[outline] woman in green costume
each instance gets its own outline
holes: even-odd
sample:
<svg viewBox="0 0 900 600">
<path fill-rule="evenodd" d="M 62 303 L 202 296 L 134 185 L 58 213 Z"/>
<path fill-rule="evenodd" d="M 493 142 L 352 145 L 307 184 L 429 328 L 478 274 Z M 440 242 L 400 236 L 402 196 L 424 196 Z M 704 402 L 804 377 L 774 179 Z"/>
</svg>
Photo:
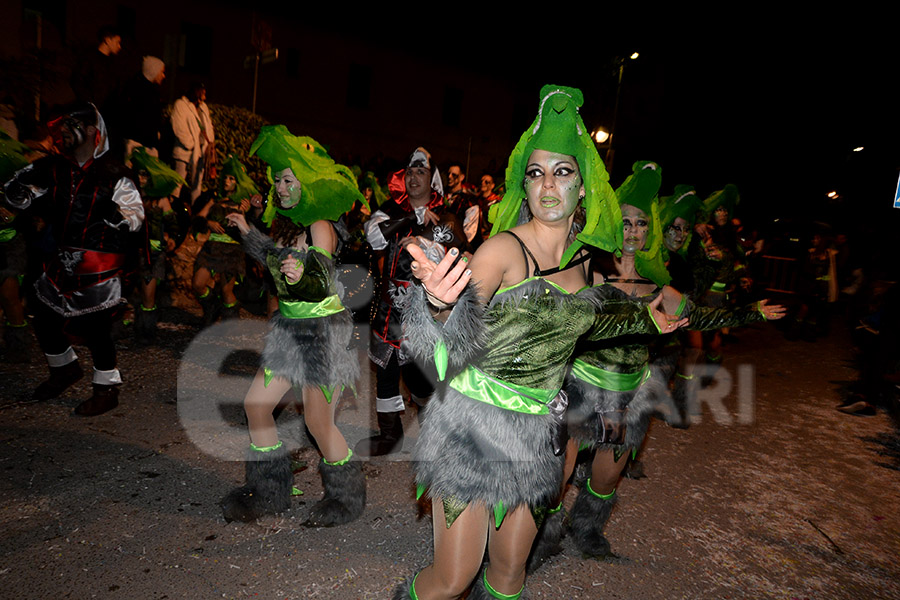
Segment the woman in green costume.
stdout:
<svg viewBox="0 0 900 600">
<path fill-rule="evenodd" d="M 641 445 L 652 415 L 668 400 L 665 377 L 649 364 L 649 345 L 655 338 L 648 336 L 631 336 L 612 340 L 583 341 L 565 387 L 569 397 L 568 425 L 573 438 L 594 451 L 591 474 L 577 498 L 571 514 L 571 528 L 576 545 L 586 556 L 603 557 L 611 552 L 603 531 L 615 501 L 616 486 L 628 459 Z M 653 162 L 637 162 L 633 168 L 633 173 L 616 191 L 622 215 L 622 227 L 617 234 L 617 253 L 600 253 L 592 263 L 595 286 L 580 294 L 603 304 L 605 310 L 616 313 L 624 309 L 630 311 L 635 303 L 648 304 L 662 300 L 665 312 L 690 320 L 686 327 L 692 330 L 704 330 L 781 318 L 786 310 L 765 300 L 737 309 L 696 307 L 668 284 L 671 279 L 662 260 L 663 233 L 660 224 L 657 196 L 661 180 L 659 167 Z M 606 240 L 582 233 L 578 238 L 590 245 L 603 246 Z"/>
<path fill-rule="evenodd" d="M 303 400 L 305 421 L 323 456 L 319 469 L 326 496 L 312 507 L 307 526 L 330 526 L 343 524 L 361 516 L 365 503 L 365 479 L 358 462 L 351 460 L 352 453 L 334 421 L 334 413 L 343 388 L 354 385 L 360 368 L 356 353 L 349 348 L 353 325 L 349 311 L 342 305 L 332 257 L 339 242 L 332 222 L 362 197 L 348 168 L 336 164 L 315 140 L 293 136 L 284 126 L 263 127 L 251 149 L 269 165 L 268 174 L 274 184 L 263 220 L 271 224 L 272 239 L 248 224 L 242 212 L 231 213 L 226 219 L 240 230 L 247 253 L 267 267 L 277 287 L 279 311 L 273 316 L 262 357 L 262 364 L 244 400 L 251 440 L 246 467 L 246 484 L 227 495 L 221 503 L 226 520 L 250 521 L 265 513 L 284 512 L 290 505 L 292 478 L 289 453 L 278 438 L 273 411 L 291 386 Z"/>
<path fill-rule="evenodd" d="M 479 248 L 469 265 L 454 249 L 435 265 L 416 244 L 407 247 L 414 258 L 413 271 L 423 285 L 413 285 L 407 294 L 404 321 L 410 349 L 419 359 L 434 359 L 439 375 L 445 375 L 450 384 L 439 387 L 427 406 L 416 452 L 416 477 L 420 493 L 427 489 L 433 505 L 434 562 L 400 586 L 394 599 L 460 598 L 475 578 L 469 599 L 519 598 L 524 588 L 525 565 L 536 533 L 549 505 L 557 498 L 563 469 L 565 396 L 560 394 L 567 363 L 579 334 L 599 337 L 673 330 L 680 324 L 651 307 L 637 307 L 613 316 L 601 313 L 598 305 L 574 295 L 587 283 L 586 256 L 574 234 L 581 230 L 611 237 L 615 226 L 613 197 L 606 172 L 577 111 L 583 100 L 580 90 L 547 85 L 542 89 L 539 115 L 520 140 L 510 158 L 506 180 L 511 183 L 494 220 L 494 235 Z M 491 561 L 477 580 L 486 542 Z"/>
<path fill-rule="evenodd" d="M 209 232 L 209 237 L 199 252 L 194 263 L 193 288 L 203 311 L 203 325 L 207 326 L 214 322 L 221 310 L 224 318 L 237 318 L 239 310 L 237 297 L 234 292 L 235 284 L 245 275 L 245 255 L 240 243 L 240 235 L 236 228 L 228 223 L 228 215 L 238 213 L 243 215 L 250 209 L 252 197 L 259 194 L 256 185 L 246 173 L 243 166 L 235 156 L 229 156 L 225 161 L 219 174 L 217 190 L 206 202 L 200 200 L 195 204 L 202 205 L 195 215 Z M 219 286 L 219 295 L 214 292 L 215 285 Z M 221 306 L 218 298 L 221 294 Z"/>
<path fill-rule="evenodd" d="M 136 147 L 130 156 L 130 161 L 137 172 L 139 186 L 145 212 L 144 226 L 147 237 L 146 247 L 142 249 L 139 259 L 139 268 L 141 291 L 141 302 L 135 309 L 135 338 L 140 345 L 155 341 L 158 315 L 155 299 L 158 284 L 165 279 L 167 254 L 175 250 L 178 224 L 172 205 L 172 194 L 185 182 L 183 178 L 157 158 L 147 153 L 143 147 Z"/>
</svg>

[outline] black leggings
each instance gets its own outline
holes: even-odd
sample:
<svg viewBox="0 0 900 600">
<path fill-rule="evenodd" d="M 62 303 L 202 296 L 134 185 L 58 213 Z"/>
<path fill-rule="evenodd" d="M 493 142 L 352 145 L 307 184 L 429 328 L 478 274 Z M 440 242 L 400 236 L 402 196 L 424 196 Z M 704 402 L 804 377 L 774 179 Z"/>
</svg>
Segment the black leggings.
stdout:
<svg viewBox="0 0 900 600">
<path fill-rule="evenodd" d="M 436 375 L 433 368 L 429 368 L 427 374 L 421 370 L 417 364 L 413 362 L 401 366 L 398 361 L 396 350 L 391 356 L 386 368 L 378 367 L 376 377 L 376 391 L 377 397 L 387 399 L 400 395 L 400 381 L 401 373 L 406 386 L 412 395 L 422 400 L 427 399 L 434 391 L 434 382 Z"/>
<path fill-rule="evenodd" d="M 116 352 L 115 345 L 111 337 L 111 331 L 113 318 L 120 308 L 113 307 L 100 311 L 76 317 L 67 318 L 55 312 L 41 301 L 36 301 L 35 306 L 33 325 L 40 347 L 45 354 L 56 355 L 64 353 L 71 345 L 69 336 L 81 339 L 91 352 L 94 368 L 100 371 L 108 371 L 116 368 Z"/>
</svg>

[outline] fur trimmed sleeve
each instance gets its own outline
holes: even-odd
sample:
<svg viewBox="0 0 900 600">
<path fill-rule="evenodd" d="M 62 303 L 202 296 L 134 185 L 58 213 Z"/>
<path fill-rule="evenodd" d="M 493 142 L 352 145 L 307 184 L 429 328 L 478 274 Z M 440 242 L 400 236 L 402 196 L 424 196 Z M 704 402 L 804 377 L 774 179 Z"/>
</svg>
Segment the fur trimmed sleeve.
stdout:
<svg viewBox="0 0 900 600">
<path fill-rule="evenodd" d="M 243 243 L 246 253 L 262 264 L 266 266 L 266 257 L 268 254 L 276 251 L 275 243 L 270 237 L 262 233 L 257 229 L 251 225 L 250 231 L 243 235 Z"/>
<path fill-rule="evenodd" d="M 689 318 L 689 323 L 685 328 L 689 330 L 702 331 L 714 330 L 726 327 L 737 327 L 756 322 L 766 321 L 764 317 L 757 307 L 757 302 L 742 307 L 734 308 L 712 308 L 696 305 L 688 299 L 686 308 L 680 316 Z"/>
<path fill-rule="evenodd" d="M 479 299 L 476 286 L 471 283 L 466 287 L 444 323 L 437 321 L 430 313 L 422 284 L 412 283 L 395 302 L 401 308 L 405 339 L 404 346 L 416 359 L 434 363 L 438 371 L 439 379 L 443 381 L 448 370 L 454 374 L 465 368 L 486 343 L 486 332 L 484 321 L 485 307 Z"/>
</svg>

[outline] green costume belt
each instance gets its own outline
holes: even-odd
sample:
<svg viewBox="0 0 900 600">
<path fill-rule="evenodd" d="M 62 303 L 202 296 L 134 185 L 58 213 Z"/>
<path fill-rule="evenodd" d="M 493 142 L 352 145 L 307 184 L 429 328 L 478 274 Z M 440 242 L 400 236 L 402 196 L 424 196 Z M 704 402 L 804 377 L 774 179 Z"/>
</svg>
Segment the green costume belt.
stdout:
<svg viewBox="0 0 900 600">
<path fill-rule="evenodd" d="M 598 388 L 619 392 L 624 392 L 637 389 L 641 384 L 649 378 L 650 374 L 649 366 L 645 363 L 639 371 L 632 373 L 621 373 L 608 371 L 585 362 L 579 359 L 574 360 L 571 373 L 574 377 Z"/>
<path fill-rule="evenodd" d="M 16 229 L 10 228 L 0 230 L 0 243 L 7 242 L 11 240 L 15 237 L 17 233 Z"/>
<path fill-rule="evenodd" d="M 711 285 L 710 290 L 716 292 L 725 292 L 728 286 L 726 283 L 720 282 L 715 282 Z"/>
<path fill-rule="evenodd" d="M 324 299 L 318 302 L 312 302 L 279 300 L 279 311 L 285 317 L 293 319 L 299 319 L 323 317 L 342 312 L 344 309 L 339 297 L 335 294 Z"/>
<path fill-rule="evenodd" d="M 213 231 L 209 236 L 208 241 L 233 244 L 238 244 L 238 242 L 226 234 L 214 233 Z"/>
<path fill-rule="evenodd" d="M 452 379 L 449 386 L 467 397 L 508 410 L 535 415 L 542 414 L 549 414 L 548 404 L 557 396 L 560 390 L 549 390 L 524 386 L 511 383 L 491 377 L 474 367 L 470 366 Z"/>
</svg>

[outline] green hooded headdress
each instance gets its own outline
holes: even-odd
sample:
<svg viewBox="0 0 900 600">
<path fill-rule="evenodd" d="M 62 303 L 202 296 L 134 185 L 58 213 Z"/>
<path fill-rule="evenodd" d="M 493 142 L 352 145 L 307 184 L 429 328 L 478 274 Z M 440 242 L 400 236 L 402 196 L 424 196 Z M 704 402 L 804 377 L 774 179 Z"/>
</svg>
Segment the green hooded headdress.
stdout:
<svg viewBox="0 0 900 600">
<path fill-rule="evenodd" d="M 375 203 L 375 207 L 369 207 L 374 208 L 383 204 L 387 198 L 386 194 L 379 184 L 375 175 L 372 171 L 368 171 L 359 178 L 360 186 L 360 191 L 364 191 L 367 186 L 373 190 L 373 199 Z"/>
<path fill-rule="evenodd" d="M 697 212 L 702 206 L 702 202 L 697 195 L 694 187 L 686 184 L 679 184 L 675 186 L 673 195 L 660 198 L 660 217 L 663 233 L 674 223 L 675 219 L 680 217 L 688 222 L 688 230 L 685 235 L 684 242 L 678 253 L 686 257 L 695 224 L 697 220 Z M 663 247 L 663 256 L 667 259 L 668 249 Z"/>
<path fill-rule="evenodd" d="M 259 135 L 251 146 L 250 155 L 256 154 L 268 164 L 267 175 L 269 182 L 273 183 L 273 172 L 277 173 L 289 168 L 301 184 L 301 202 L 288 209 L 281 208 L 274 196 L 274 185 L 269 192 L 269 202 L 262 219 L 267 223 L 271 223 L 277 212 L 294 222 L 307 227 L 317 220 L 337 220 L 357 202 L 367 203 L 357 187 L 355 176 L 348 167 L 335 163 L 321 144 L 309 137 L 293 136 L 284 125 L 263 126 Z"/>
<path fill-rule="evenodd" d="M 581 202 L 587 215 L 582 233 L 591 236 L 598 246 L 611 251 L 615 246 L 615 232 L 621 221 L 613 190 L 608 182 L 609 176 L 600 158 L 593 141 L 577 110 L 583 103 L 583 96 L 580 90 L 561 86 L 547 85 L 542 88 L 538 115 L 533 123 L 522 135 L 510 157 L 505 177 L 507 188 L 502 200 L 491 209 L 493 227 L 491 236 L 520 224 L 519 216 L 525 196 L 522 185 L 528 160 L 535 149 L 575 156 L 585 188 L 585 197 Z M 564 267 L 584 244 L 577 239 L 563 253 L 559 267 Z"/>
<path fill-rule="evenodd" d="M 233 202 L 238 203 L 245 199 L 249 199 L 253 196 L 260 193 L 258 188 L 251 178 L 247 174 L 245 169 L 241 162 L 233 155 L 229 155 L 225 160 L 219 172 L 218 185 L 218 193 L 220 198 L 227 198 Z M 224 187 L 224 180 L 227 175 L 234 177 L 236 181 L 236 187 L 230 195 L 225 192 Z"/>
<path fill-rule="evenodd" d="M 659 215 L 658 192 L 661 185 L 661 169 L 656 163 L 648 161 L 639 161 L 633 164 L 633 172 L 615 191 L 619 207 L 626 204 L 636 207 L 648 215 L 649 227 L 644 249 L 635 252 L 635 260 L 638 273 L 660 286 L 668 284 L 671 280 L 662 255 L 663 243 L 662 228 Z M 616 246 L 615 253 L 620 256 L 624 238 L 621 217 L 615 234 Z M 599 247 L 594 241 L 594 236 L 578 235 L 584 242 Z"/>
<path fill-rule="evenodd" d="M 157 158 L 147 153 L 144 147 L 136 147 L 129 158 L 135 171 L 145 171 L 148 175 L 149 180 L 140 192 L 148 198 L 164 198 L 170 195 L 181 185 L 186 185 L 185 180 L 176 172 Z"/>
<path fill-rule="evenodd" d="M 723 189 L 713 192 L 703 203 L 703 208 L 705 215 L 705 220 L 709 220 L 717 208 L 721 206 L 728 210 L 729 217 L 735 217 L 735 208 L 740 202 L 740 196 L 737 186 L 733 184 L 727 184 Z"/>
</svg>

